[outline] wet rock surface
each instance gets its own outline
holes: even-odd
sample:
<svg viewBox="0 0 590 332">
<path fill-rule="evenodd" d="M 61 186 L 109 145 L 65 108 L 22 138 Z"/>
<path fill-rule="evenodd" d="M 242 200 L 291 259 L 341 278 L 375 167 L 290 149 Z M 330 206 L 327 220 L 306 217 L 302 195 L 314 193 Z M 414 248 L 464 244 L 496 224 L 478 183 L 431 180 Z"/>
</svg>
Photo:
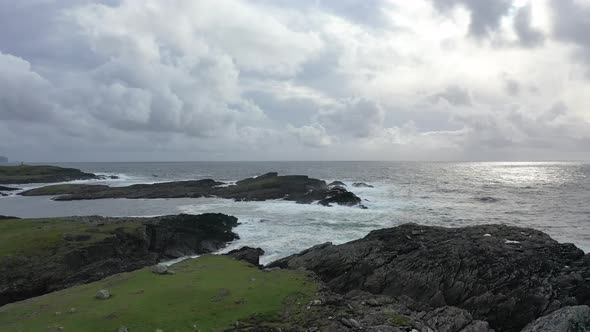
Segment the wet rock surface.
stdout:
<svg viewBox="0 0 590 332">
<path fill-rule="evenodd" d="M 10 254 L 0 255 L 0 305 L 22 300 L 65 288 L 98 280 L 114 274 L 130 271 L 153 265 L 162 260 L 216 251 L 239 237 L 231 231 L 238 223 L 235 217 L 219 214 L 203 214 L 201 215 L 178 215 L 148 218 L 71 217 L 61 221 L 76 227 L 76 232 L 83 230 L 85 236 L 90 234 L 89 238 L 64 234 L 56 234 L 56 244 L 40 252 L 28 253 L 17 250 Z M 50 219 L 47 226 L 59 222 Z M 30 220 L 23 219 L 17 222 L 26 222 Z"/>
<path fill-rule="evenodd" d="M 263 249 L 259 248 L 246 247 L 242 247 L 242 248 L 231 251 L 223 255 L 232 257 L 238 260 L 245 261 L 256 266 L 260 266 L 259 260 L 261 256 L 265 253 Z"/>
<path fill-rule="evenodd" d="M 499 225 L 492 225 L 457 228 L 430 227 L 408 224 L 393 228 L 374 231 L 362 239 L 341 245 L 323 244 L 273 263 L 268 266 L 294 269 L 303 268 L 315 272 L 334 292 L 343 293 L 358 290 L 395 297 L 407 297 L 433 308 L 460 307 L 475 319 L 486 321 L 497 331 L 519 331 L 537 318 L 547 315 L 563 307 L 590 304 L 590 255 L 586 255 L 572 244 L 559 244 L 547 235 L 537 230 Z"/>
<path fill-rule="evenodd" d="M 25 191 L 20 195 L 29 196 L 58 195 L 53 200 L 62 201 L 113 198 L 124 198 L 133 199 L 148 198 L 217 197 L 242 201 L 259 201 L 281 199 L 298 202 L 304 204 L 308 204 L 320 201 L 324 205 L 336 204 L 348 206 L 360 206 L 360 198 L 343 188 L 329 187 L 325 181 L 311 178 L 307 176 L 297 175 L 279 176 L 275 171 L 254 178 L 250 178 L 239 181 L 234 185 L 230 185 L 210 179 L 149 184 L 140 184 L 123 187 L 112 187 L 101 185 L 91 185 L 75 184 L 48 186 Z"/>
</svg>

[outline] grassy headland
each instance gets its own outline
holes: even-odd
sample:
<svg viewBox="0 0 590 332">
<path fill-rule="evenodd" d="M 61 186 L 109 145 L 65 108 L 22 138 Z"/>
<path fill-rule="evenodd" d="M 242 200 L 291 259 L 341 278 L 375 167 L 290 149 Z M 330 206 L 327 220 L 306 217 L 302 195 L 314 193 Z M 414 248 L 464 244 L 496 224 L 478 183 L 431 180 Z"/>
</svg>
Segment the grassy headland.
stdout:
<svg viewBox="0 0 590 332">
<path fill-rule="evenodd" d="M 120 327 L 127 327 L 131 331 L 154 331 L 159 328 L 165 331 L 220 331 L 235 325 L 237 321 L 244 327 L 251 320 L 255 321 L 264 320 L 271 326 L 276 327 L 286 324 L 282 318 L 287 309 L 291 316 L 299 314 L 316 293 L 318 285 L 301 272 L 284 270 L 264 272 L 247 263 L 220 256 L 204 256 L 197 259 L 188 260 L 170 267 L 177 274 L 171 275 L 157 275 L 146 269 L 112 276 L 100 281 L 67 289 L 40 297 L 0 307 L 0 325 L 7 331 L 45 331 L 49 329 L 68 331 L 115 331 Z M 104 301 L 95 299 L 96 292 L 107 288 L 113 297 Z"/>
<path fill-rule="evenodd" d="M 17 166 L 0 166 L 0 183 L 5 184 L 45 183 L 60 182 L 67 181 L 93 179 L 98 178 L 95 174 L 83 172 L 77 169 L 71 168 L 64 168 L 56 166 L 42 165 L 21 165 Z"/>
</svg>

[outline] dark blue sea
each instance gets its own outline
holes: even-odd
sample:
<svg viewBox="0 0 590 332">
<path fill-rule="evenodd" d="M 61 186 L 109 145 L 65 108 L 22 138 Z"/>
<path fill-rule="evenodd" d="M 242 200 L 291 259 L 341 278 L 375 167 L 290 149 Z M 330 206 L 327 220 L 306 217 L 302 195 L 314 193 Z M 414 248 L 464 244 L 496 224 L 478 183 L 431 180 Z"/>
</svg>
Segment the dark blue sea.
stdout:
<svg viewBox="0 0 590 332">
<path fill-rule="evenodd" d="M 77 168 L 94 173 L 120 176 L 117 180 L 80 182 L 104 183 L 115 186 L 176 180 L 211 178 L 229 182 L 274 171 L 284 174 L 303 174 L 329 181 L 340 180 L 348 184 L 350 189 L 366 201 L 367 210 L 345 207 L 324 207 L 316 205 L 301 205 L 286 201 L 240 202 L 213 198 L 191 199 L 141 200 L 114 199 L 67 202 L 56 202 L 47 197 L 22 197 L 14 195 L 0 198 L 0 215 L 12 215 L 20 217 L 48 217 L 77 215 L 142 216 L 183 213 L 220 212 L 237 216 L 242 224 L 236 229 L 241 238 L 231 248 L 247 245 L 261 247 L 266 251 L 265 262 L 296 252 L 316 244 L 327 242 L 341 243 L 362 237 L 372 230 L 410 222 L 451 227 L 492 223 L 500 223 L 534 228 L 546 232 L 561 242 L 571 242 L 586 251 L 590 251 L 590 164 L 573 162 L 489 162 L 461 163 L 403 162 L 204 162 L 150 163 L 66 163 L 57 165 Z M 370 183 L 375 188 L 354 188 L 350 186 L 354 182 Z M 30 188 L 40 185 L 28 185 L 22 188 Z"/>
</svg>

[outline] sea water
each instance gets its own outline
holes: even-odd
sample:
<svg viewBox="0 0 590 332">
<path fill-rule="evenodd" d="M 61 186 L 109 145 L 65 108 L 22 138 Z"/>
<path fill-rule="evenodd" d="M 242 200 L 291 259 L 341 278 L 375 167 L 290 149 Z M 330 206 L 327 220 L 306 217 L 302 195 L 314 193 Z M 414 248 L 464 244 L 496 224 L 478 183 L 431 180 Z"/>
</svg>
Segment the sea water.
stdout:
<svg viewBox="0 0 590 332">
<path fill-rule="evenodd" d="M 240 224 L 236 229 L 241 239 L 231 244 L 227 250 L 247 245 L 262 248 L 267 252 L 262 262 L 268 262 L 324 242 L 342 243 L 363 237 L 372 230 L 410 222 L 428 225 L 455 227 L 493 223 L 500 223 L 538 229 L 547 233 L 560 242 L 572 242 L 588 253 L 590 246 L 590 164 L 578 162 L 441 163 L 423 162 L 183 162 L 179 163 L 67 163 L 58 165 L 106 175 L 117 175 L 119 179 L 99 181 L 75 181 L 79 183 L 107 184 L 112 186 L 207 178 L 229 182 L 274 171 L 283 175 L 301 174 L 330 181 L 339 180 L 347 183 L 347 188 L 362 198 L 368 209 L 334 206 L 304 205 L 280 200 L 260 202 L 236 202 L 219 198 L 137 200 L 115 199 L 63 202 L 52 201 L 49 197 L 23 197 L 15 195 L 0 198 L 0 215 L 11 215 L 21 217 L 51 217 L 77 215 L 131 216 L 150 216 L 168 214 L 217 212 L 238 216 Z M 356 182 L 366 182 L 375 188 L 356 188 L 351 185 Z M 40 186 L 40 184 L 19 186 L 24 189 Z"/>
</svg>

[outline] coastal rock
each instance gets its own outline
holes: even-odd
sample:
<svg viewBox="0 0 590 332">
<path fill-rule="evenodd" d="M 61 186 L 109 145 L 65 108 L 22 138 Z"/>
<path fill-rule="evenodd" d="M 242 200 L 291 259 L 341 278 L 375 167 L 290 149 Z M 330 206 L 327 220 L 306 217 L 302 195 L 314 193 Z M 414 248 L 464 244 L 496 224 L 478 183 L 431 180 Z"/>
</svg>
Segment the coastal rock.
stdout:
<svg viewBox="0 0 590 332">
<path fill-rule="evenodd" d="M 99 280 L 114 274 L 131 271 L 156 264 L 161 260 L 178 258 L 183 256 L 208 253 L 218 250 L 239 237 L 231 230 L 238 225 L 236 217 L 219 214 L 203 214 L 201 215 L 183 215 L 143 218 L 74 217 L 63 219 L 28 219 L 18 220 L 19 225 L 27 225 L 30 229 L 28 246 L 28 251 L 24 252 L 18 249 L 3 248 L 3 253 L 0 257 L 0 306 L 77 285 Z M 35 243 L 45 243 L 48 232 L 57 232 L 65 232 L 54 237 L 64 239 L 56 242 L 53 247 L 34 248 Z M 19 236 L 24 236 L 24 227 L 19 229 Z"/>
<path fill-rule="evenodd" d="M 32 165 L 21 165 L 17 166 L 0 166 L 0 184 L 17 184 L 40 183 L 46 183 L 63 182 L 77 180 L 99 179 L 97 175 L 90 173 L 83 172 L 77 169 L 71 168 L 64 168 L 56 166 L 42 165 L 30 166 Z"/>
<path fill-rule="evenodd" d="M 583 304 L 590 304 L 590 255 L 586 255 L 572 244 L 560 244 L 542 232 L 530 229 L 498 225 L 477 226 L 454 229 L 407 224 L 398 227 L 374 231 L 362 239 L 341 245 L 323 244 L 273 263 L 268 266 L 295 269 L 302 267 L 315 273 L 334 291 L 344 293 L 353 290 L 363 290 L 373 293 L 397 297 L 405 296 L 433 307 L 455 306 L 466 310 L 476 319 L 487 321 L 498 331 L 519 331 L 527 324 L 564 306 Z"/>
<path fill-rule="evenodd" d="M 265 253 L 263 249 L 259 248 L 243 247 L 237 250 L 233 250 L 223 255 L 232 257 L 238 260 L 245 261 L 256 266 L 260 266 L 259 260 L 261 256 Z"/>
<path fill-rule="evenodd" d="M 334 181 L 327 185 L 331 187 L 335 186 L 346 187 L 346 184 L 340 181 Z"/>
<path fill-rule="evenodd" d="M 571 307 L 565 307 L 556 311 L 549 315 L 540 318 L 526 327 L 522 332 L 586 332 L 590 331 L 590 307 L 586 306 L 573 306 Z"/>
<path fill-rule="evenodd" d="M 22 189 L 9 187 L 1 186 L 0 186 L 0 191 L 17 191 Z"/>
<path fill-rule="evenodd" d="M 327 192 L 326 197 L 318 202 L 321 205 L 327 206 L 331 206 L 332 204 L 336 204 L 346 206 L 354 206 L 361 205 L 361 199 L 353 193 L 346 190 L 340 187 L 334 187 Z"/>
<path fill-rule="evenodd" d="M 141 199 L 146 198 L 217 197 L 242 201 L 260 201 L 282 199 L 305 204 L 325 200 L 324 205 L 328 205 L 332 203 L 348 206 L 360 205 L 360 199 L 343 188 L 335 187 L 330 188 L 325 181 L 311 178 L 307 176 L 297 175 L 279 176 L 275 171 L 257 177 L 245 179 L 229 185 L 210 179 L 149 184 L 140 184 L 123 187 L 111 187 L 103 185 L 95 185 L 73 184 L 46 186 L 19 193 L 23 196 L 42 196 L 46 195 L 55 196 L 54 200 L 61 201 L 113 198 Z"/>
<path fill-rule="evenodd" d="M 352 185 L 353 187 L 368 188 L 373 188 L 375 187 L 366 183 L 360 182 L 358 183 L 353 183 Z"/>
</svg>

